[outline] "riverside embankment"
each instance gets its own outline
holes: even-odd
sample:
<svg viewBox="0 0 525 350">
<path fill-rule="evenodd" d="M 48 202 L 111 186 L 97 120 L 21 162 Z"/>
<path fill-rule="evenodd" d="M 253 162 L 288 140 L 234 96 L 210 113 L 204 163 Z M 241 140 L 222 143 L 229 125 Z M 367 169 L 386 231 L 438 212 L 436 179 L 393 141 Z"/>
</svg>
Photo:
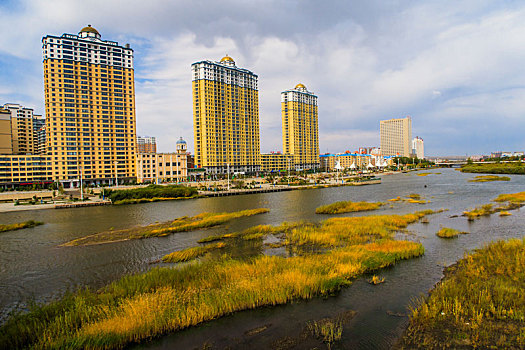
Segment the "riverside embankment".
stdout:
<svg viewBox="0 0 525 350">
<path fill-rule="evenodd" d="M 320 221 L 332 216 L 314 213 L 317 207 L 339 201 L 388 202 L 377 211 L 345 214 L 337 216 L 355 216 L 410 213 L 418 210 L 446 208 L 450 211 L 430 216 L 428 224 L 418 223 L 411 225 L 402 238 L 421 242 L 426 249 L 423 257 L 401 262 L 379 273 L 386 281 L 378 286 L 369 285 L 367 277 L 358 280 L 332 297 L 237 313 L 139 346 L 143 348 L 199 348 L 207 342 L 218 348 L 270 348 L 285 337 L 298 338 L 308 321 L 334 316 L 348 310 L 357 311 L 355 317 L 344 326 L 342 340 L 345 348 L 390 348 L 406 325 L 407 307 L 414 298 L 427 292 L 442 277 L 443 267 L 461 259 L 464 253 L 492 240 L 523 236 L 524 211 L 513 211 L 510 217 L 489 216 L 470 222 L 464 217 L 450 217 L 490 201 L 501 193 L 520 192 L 525 188 L 525 176 L 510 176 L 512 181 L 479 183 L 468 183 L 475 175 L 444 169 L 441 174 L 418 176 L 414 173 L 384 176 L 380 185 L 356 187 L 351 186 L 209 198 L 201 198 L 189 201 L 171 201 L 121 206 L 94 207 L 45 211 L 32 211 L 1 213 L 0 220 L 6 224 L 34 219 L 46 223 L 34 228 L 2 233 L 0 237 L 0 305 L 3 317 L 19 303 L 23 304 L 32 298 L 38 301 L 50 301 L 67 290 L 83 286 L 98 288 L 127 274 L 147 271 L 155 266 L 169 266 L 153 262 L 174 251 L 196 246 L 198 240 L 214 234 L 237 232 L 259 224 L 277 225 L 285 221 Z M 239 219 L 220 227 L 174 234 L 170 236 L 83 247 L 57 247 L 63 243 L 102 231 L 122 229 L 165 221 L 186 215 L 193 216 L 203 212 L 224 212 L 264 207 L 271 210 L 267 214 Z M 235 257 L 249 257 L 261 254 L 288 255 L 286 248 L 266 249 L 247 241 L 230 247 L 227 253 Z M 441 225 L 471 233 L 452 240 L 443 240 L 435 235 Z M 430 203 L 419 204 L 402 201 L 390 203 L 388 199 L 409 196 L 415 192 Z M 265 329 L 257 333 L 253 329 Z"/>
</svg>

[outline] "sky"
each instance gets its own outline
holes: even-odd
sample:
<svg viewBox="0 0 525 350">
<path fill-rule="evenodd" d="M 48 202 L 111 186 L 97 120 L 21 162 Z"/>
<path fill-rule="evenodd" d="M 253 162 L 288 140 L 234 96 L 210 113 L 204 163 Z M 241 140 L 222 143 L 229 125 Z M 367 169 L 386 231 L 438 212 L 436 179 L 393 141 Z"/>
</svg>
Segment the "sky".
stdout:
<svg viewBox="0 0 525 350">
<path fill-rule="evenodd" d="M 20 103 L 44 115 L 43 76 L 41 40 L 44 35 L 75 34 L 89 23 L 101 33 L 102 39 L 128 43 L 134 48 L 137 134 L 157 137 L 158 151 L 174 152 L 176 140 L 181 137 L 188 141 L 188 149 L 193 152 L 193 130 L 191 84 L 191 63 L 203 60 L 218 60 L 227 54 L 235 59 L 237 66 L 251 70 L 259 76 L 259 109 L 262 152 L 282 150 L 280 92 L 302 83 L 318 96 L 320 153 L 352 151 L 364 146 L 379 146 L 379 120 L 412 117 L 412 135 L 423 137 L 425 144 L 425 154 L 433 156 L 488 154 L 493 151 L 525 151 L 525 5 L 524 1 L 419 1 L 369 0 L 365 1 L 257 0 L 186 1 L 160 0 L 19 0 L 0 0 L 0 103 Z"/>
</svg>

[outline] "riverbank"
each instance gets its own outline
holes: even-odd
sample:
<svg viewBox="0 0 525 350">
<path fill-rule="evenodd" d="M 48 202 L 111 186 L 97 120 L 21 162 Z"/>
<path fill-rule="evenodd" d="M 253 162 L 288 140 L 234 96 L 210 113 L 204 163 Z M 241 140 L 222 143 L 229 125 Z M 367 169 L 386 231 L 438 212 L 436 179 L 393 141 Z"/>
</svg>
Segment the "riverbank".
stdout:
<svg viewBox="0 0 525 350">
<path fill-rule="evenodd" d="M 172 268 L 156 268 L 144 273 L 125 277 L 98 291 L 83 290 L 67 295 L 54 303 L 33 306 L 28 313 L 13 316 L 0 329 L 0 347 L 13 348 L 119 348 L 164 334 L 176 331 L 238 311 L 288 303 L 294 300 L 330 295 L 351 283 L 352 279 L 367 272 L 393 265 L 398 261 L 421 256 L 425 250 L 420 243 L 392 239 L 395 233 L 433 211 L 404 215 L 327 219 L 317 226 L 298 227 L 286 234 L 286 241 L 293 246 L 312 245 L 331 249 L 319 251 L 315 249 L 309 253 L 288 257 L 258 255 L 251 259 L 233 259 L 227 256 Z"/>
<path fill-rule="evenodd" d="M 482 164 L 478 163 L 472 164 L 467 164 L 460 168 L 460 171 L 466 173 L 474 173 L 497 174 L 525 174 L 525 163 L 519 162 L 507 162 L 503 163 L 492 163 Z"/>
<path fill-rule="evenodd" d="M 444 279 L 432 290 L 429 297 L 411 313 L 410 323 L 398 348 L 403 349 L 423 348 L 428 349 L 461 348 L 495 348 L 516 349 L 525 347 L 525 240 L 514 239 L 507 242 L 500 241 L 489 245 L 464 258 L 446 270 Z"/>
</svg>

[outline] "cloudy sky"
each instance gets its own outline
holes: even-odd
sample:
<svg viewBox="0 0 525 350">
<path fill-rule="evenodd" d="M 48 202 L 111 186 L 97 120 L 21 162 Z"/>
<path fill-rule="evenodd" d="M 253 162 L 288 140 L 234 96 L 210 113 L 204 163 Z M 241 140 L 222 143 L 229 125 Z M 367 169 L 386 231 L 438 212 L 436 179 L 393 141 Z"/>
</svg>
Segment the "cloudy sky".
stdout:
<svg viewBox="0 0 525 350">
<path fill-rule="evenodd" d="M 378 1 L 244 0 L 199 1 L 137 0 L 116 1 L 108 0 L 0 0 L 0 104 L 12 102 L 35 108 L 37 112 L 44 113 L 41 38 L 48 34 L 76 33 L 88 23 L 97 28 L 104 39 L 131 44 L 135 54 L 137 134 L 157 136 L 159 151 L 173 151 L 176 138 L 183 136 L 193 151 L 192 109 L 190 65 L 202 59 L 218 60 L 227 53 L 234 58 L 238 66 L 252 70 L 259 76 L 261 151 L 281 150 L 280 92 L 301 82 L 319 96 L 320 152 L 336 152 L 379 144 L 379 120 L 412 116 L 413 134 L 424 138 L 426 155 L 469 155 L 501 150 L 525 150 L 525 4 L 521 1 L 406 1 L 382 0 Z"/>
</svg>

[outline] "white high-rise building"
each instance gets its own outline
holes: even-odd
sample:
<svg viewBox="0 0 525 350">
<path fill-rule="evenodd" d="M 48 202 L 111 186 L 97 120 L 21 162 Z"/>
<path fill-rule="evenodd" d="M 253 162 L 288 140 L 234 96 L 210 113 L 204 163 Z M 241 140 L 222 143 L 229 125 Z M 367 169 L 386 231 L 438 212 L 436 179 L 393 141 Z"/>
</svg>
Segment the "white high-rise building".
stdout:
<svg viewBox="0 0 525 350">
<path fill-rule="evenodd" d="M 424 157 L 424 143 L 423 139 L 417 136 L 412 140 L 412 151 L 415 156 L 420 159 L 423 159 Z"/>
<path fill-rule="evenodd" d="M 412 135 L 412 129 L 411 118 L 407 116 L 406 118 L 385 120 L 380 121 L 380 147 L 383 156 L 397 156 L 410 157 L 412 149 L 411 145 Z"/>
</svg>

